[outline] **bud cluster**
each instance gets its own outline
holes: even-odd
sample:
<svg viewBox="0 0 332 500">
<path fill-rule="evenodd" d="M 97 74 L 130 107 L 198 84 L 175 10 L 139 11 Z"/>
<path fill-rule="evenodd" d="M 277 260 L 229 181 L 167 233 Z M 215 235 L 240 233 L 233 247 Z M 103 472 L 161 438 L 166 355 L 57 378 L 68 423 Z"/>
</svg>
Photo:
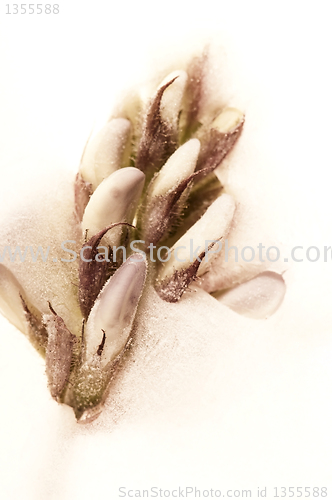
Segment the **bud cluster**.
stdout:
<svg viewBox="0 0 332 500">
<path fill-rule="evenodd" d="M 73 335 L 50 302 L 47 312 L 36 309 L 15 277 L 8 268 L 0 263 L 0 306 L 7 318 L 26 334 L 45 359 L 49 388 L 53 398 L 72 407 L 78 420 L 82 422 L 90 421 L 100 413 L 113 375 L 131 340 L 131 332 L 140 300 L 147 283 L 152 284 L 161 298 L 166 301 L 176 303 L 191 284 L 205 272 L 210 263 L 203 260 L 206 249 L 193 261 L 189 251 L 189 242 L 205 247 L 205 241 L 211 241 L 211 247 L 219 243 L 229 233 L 235 210 L 235 200 L 228 194 L 223 193 L 223 188 L 215 172 L 240 136 L 244 122 L 244 115 L 235 108 L 219 108 L 208 116 L 204 107 L 206 90 L 205 82 L 209 61 L 204 55 L 191 61 L 186 69 L 173 72 L 164 79 L 147 102 L 126 103 L 86 145 L 75 181 L 75 216 L 81 232 L 81 248 L 86 247 L 84 260 L 79 261 L 77 299 L 80 312 L 76 321 L 81 323 L 81 336 Z M 159 253 L 163 246 L 170 249 L 170 258 L 165 262 L 142 258 L 142 253 L 152 246 Z M 112 248 L 122 245 L 127 251 L 128 259 L 112 258 Z M 131 251 L 130 242 L 139 239 L 142 243 L 141 253 Z M 109 259 L 95 259 L 101 245 L 108 250 Z"/>
</svg>

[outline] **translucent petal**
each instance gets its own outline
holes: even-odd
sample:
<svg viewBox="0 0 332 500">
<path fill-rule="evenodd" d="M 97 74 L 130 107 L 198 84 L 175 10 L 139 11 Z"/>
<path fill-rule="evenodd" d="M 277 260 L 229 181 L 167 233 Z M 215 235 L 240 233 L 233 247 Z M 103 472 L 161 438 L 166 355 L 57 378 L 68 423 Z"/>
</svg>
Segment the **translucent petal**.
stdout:
<svg viewBox="0 0 332 500">
<path fill-rule="evenodd" d="M 286 292 L 286 286 L 282 275 L 274 272 L 267 271 L 260 274 L 254 278 L 241 284 L 237 285 L 233 288 L 214 295 L 216 299 L 236 312 L 248 317 L 258 319 L 267 318 L 277 311 L 281 304 Z"/>
<path fill-rule="evenodd" d="M 166 194 L 169 190 L 174 188 L 180 182 L 189 176 L 194 172 L 200 148 L 200 143 L 198 139 L 191 139 L 176 150 L 161 169 L 159 173 L 155 178 L 151 186 L 151 190 L 148 194 L 152 197 Z"/>
<path fill-rule="evenodd" d="M 24 333 L 28 330 L 21 298 L 20 295 L 23 295 L 23 289 L 11 271 L 7 267 L 0 263 L 0 311 L 11 323 Z"/>
<path fill-rule="evenodd" d="M 231 131 L 240 125 L 244 118 L 244 116 L 242 112 L 235 108 L 226 108 L 215 118 L 211 125 L 211 127 L 216 129 L 220 132 L 227 133 Z"/>
<path fill-rule="evenodd" d="M 161 272 L 160 277 L 162 279 L 172 275 L 175 270 L 185 269 L 193 260 L 193 255 L 198 247 L 196 254 L 207 248 L 211 242 L 219 240 L 228 233 L 233 217 L 235 209 L 235 203 L 232 197 L 227 194 L 223 194 L 214 202 L 210 206 L 203 216 L 188 230 L 186 234 L 175 243 L 171 250 L 171 257 L 165 265 Z"/>
<path fill-rule="evenodd" d="M 105 366 L 113 360 L 121 351 L 125 346 L 127 342 L 135 315 L 139 300 L 141 296 L 146 276 L 146 262 L 142 255 L 138 254 L 134 254 L 128 259 L 127 259 L 106 284 L 97 299 L 88 319 L 85 332 L 86 352 L 87 361 L 95 356 L 101 344 L 103 337 L 103 332 L 105 332 L 105 343 L 102 350 L 101 357 L 102 366 Z"/>
<path fill-rule="evenodd" d="M 88 229 L 88 237 L 91 237 L 106 227 L 113 223 L 122 222 L 131 222 L 132 217 L 143 188 L 145 176 L 141 171 L 133 167 L 128 167 L 116 171 L 101 183 L 91 197 L 89 202 L 86 207 L 82 221 L 82 225 L 83 235 Z M 113 231 L 104 237 L 110 246 L 118 245 L 121 235 L 121 228 Z"/>
<path fill-rule="evenodd" d="M 122 118 L 116 118 L 107 123 L 88 143 L 84 152 L 80 168 L 80 172 L 85 181 L 90 182 L 94 190 L 107 177 L 122 166 L 123 158 L 130 134 L 131 125 L 129 120 Z"/>
<path fill-rule="evenodd" d="M 72 176 L 53 176 L 52 184 L 48 181 L 39 188 L 38 193 L 34 200 L 26 205 L 23 210 L 19 209 L 1 230 L 2 252 L 7 245 L 14 252 L 18 247 L 25 258 L 21 259 L 17 254 L 16 258 L 10 259 L 7 252 L 4 263 L 14 274 L 24 290 L 29 303 L 43 313 L 49 313 L 48 302 L 49 300 L 58 313 L 63 318 L 71 332 L 80 335 L 82 316 L 79 308 L 77 296 L 78 290 L 78 266 L 77 255 L 82 243 L 81 232 L 74 215 L 74 189 Z"/>
<path fill-rule="evenodd" d="M 162 98 L 161 105 L 161 116 L 164 121 L 168 122 L 173 129 L 177 128 L 178 119 L 184 93 L 188 77 L 186 72 L 182 70 L 178 70 L 173 72 L 166 77 L 161 84 L 159 88 L 161 87 L 173 79 L 176 78 L 172 84 L 165 91 Z"/>
</svg>

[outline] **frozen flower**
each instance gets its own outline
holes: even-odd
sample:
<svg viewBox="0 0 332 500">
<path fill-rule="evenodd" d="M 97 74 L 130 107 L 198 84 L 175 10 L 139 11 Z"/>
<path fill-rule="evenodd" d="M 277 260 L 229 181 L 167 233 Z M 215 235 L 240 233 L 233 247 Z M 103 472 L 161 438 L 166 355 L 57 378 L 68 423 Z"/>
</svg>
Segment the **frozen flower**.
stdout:
<svg viewBox="0 0 332 500">
<path fill-rule="evenodd" d="M 268 316 L 278 308 L 285 292 L 282 276 L 261 266 L 240 265 L 240 269 L 219 263 L 226 240 L 236 229 L 237 202 L 230 194 L 225 191 L 216 173 L 240 137 L 244 123 L 244 113 L 232 107 L 217 107 L 212 110 L 205 107 L 208 58 L 204 55 L 191 61 L 187 68 L 176 71 L 165 77 L 148 102 L 136 102 L 135 106 L 123 105 L 121 116 L 112 117 L 97 135 L 88 140 L 74 184 L 68 223 L 65 230 L 62 221 L 56 229 L 52 248 L 57 256 L 46 269 L 52 287 L 46 287 L 41 297 L 36 301 L 36 290 L 22 286 L 13 266 L 0 264 L 0 306 L 4 315 L 25 334 L 45 359 L 49 388 L 53 398 L 72 407 L 78 420 L 85 422 L 94 418 L 100 413 L 114 374 L 133 338 L 136 313 L 146 289 L 152 285 L 163 300 L 176 303 L 194 283 L 212 293 L 235 311 L 254 317 Z M 56 245 L 63 239 L 70 248 L 61 244 L 61 248 L 80 259 L 60 259 Z M 28 273 L 32 275 L 35 269 L 32 265 Z"/>
</svg>

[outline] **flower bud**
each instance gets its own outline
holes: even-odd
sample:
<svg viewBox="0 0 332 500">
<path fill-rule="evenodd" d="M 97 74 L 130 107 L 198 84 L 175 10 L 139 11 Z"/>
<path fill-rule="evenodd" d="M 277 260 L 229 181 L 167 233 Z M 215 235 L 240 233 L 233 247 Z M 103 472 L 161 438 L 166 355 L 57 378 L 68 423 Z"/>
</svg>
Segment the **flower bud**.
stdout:
<svg viewBox="0 0 332 500">
<path fill-rule="evenodd" d="M 86 207 L 92 194 L 92 187 L 91 183 L 84 181 L 80 173 L 77 173 L 74 184 L 75 211 L 76 216 L 79 222 L 81 222 Z"/>
<path fill-rule="evenodd" d="M 184 140 L 192 135 L 200 126 L 202 122 L 202 112 L 204 108 L 204 102 L 206 95 L 205 77 L 208 73 L 207 62 L 207 54 L 203 53 L 201 56 L 193 58 L 187 68 L 188 79 L 183 102 L 183 109 L 180 116 L 180 128 L 183 141 Z"/>
<path fill-rule="evenodd" d="M 151 188 L 149 189 L 148 196 L 152 198 L 158 196 L 166 195 L 169 191 L 177 187 L 180 182 L 190 176 L 195 170 L 197 160 L 200 149 L 200 143 L 198 139 L 191 139 L 176 150 L 161 169 L 159 173 L 155 177 L 151 183 Z"/>
<path fill-rule="evenodd" d="M 155 244 L 168 235 L 176 223 L 184 208 L 185 202 L 187 198 L 188 186 L 192 184 L 192 175 L 195 169 L 196 163 L 200 147 L 200 142 L 196 139 L 192 139 L 180 147 L 169 159 L 152 181 L 147 194 L 147 205 L 144 209 L 141 224 L 141 236 L 147 247 L 151 243 Z"/>
<path fill-rule="evenodd" d="M 157 91 L 149 106 L 144 120 L 143 127 L 136 158 L 136 167 L 145 172 L 149 173 L 149 177 L 160 168 L 175 150 L 178 142 L 178 120 L 182 98 L 187 78 L 186 72 L 181 71 L 177 71 L 167 77 Z"/>
<path fill-rule="evenodd" d="M 221 245 L 220 240 L 227 235 L 232 221 L 235 209 L 235 203 L 233 199 L 230 195 L 224 194 L 213 202 L 202 217 L 186 232 L 184 236 L 177 241 L 170 251 L 170 258 L 166 263 L 160 273 L 157 287 L 157 291 L 164 300 L 172 302 L 179 300 L 185 290 L 198 274 L 198 267 L 201 272 L 201 263 L 204 256 L 208 259 L 208 254 L 216 244 Z"/>
<path fill-rule="evenodd" d="M 49 388 L 53 398 L 58 399 L 65 387 L 68 381 L 73 361 L 73 350 L 77 341 L 75 336 L 67 328 L 62 318 L 55 313 L 51 306 L 50 307 L 52 314 L 44 315 L 44 321 L 47 327 L 48 341 L 46 351 L 46 373 L 48 378 Z"/>
<path fill-rule="evenodd" d="M 210 126 L 215 129 L 222 133 L 229 133 L 236 129 L 243 122 L 244 116 L 242 112 L 235 108 L 225 108 L 213 121 Z"/>
<path fill-rule="evenodd" d="M 2 314 L 16 327 L 24 333 L 27 333 L 27 324 L 21 298 L 23 294 L 23 289 L 15 277 L 9 269 L 1 263 L 0 266 L 0 309 Z"/>
<path fill-rule="evenodd" d="M 85 336 L 85 354 L 87 362 L 96 356 L 100 356 L 101 367 L 106 368 L 121 352 L 126 346 L 131 330 L 140 297 L 141 297 L 146 276 L 146 261 L 142 254 L 135 253 L 122 264 L 122 265 L 108 281 L 100 293 L 92 309 L 86 325 Z"/>
<path fill-rule="evenodd" d="M 121 222 L 131 222 L 136 207 L 143 188 L 145 177 L 143 173 L 134 167 L 126 167 L 115 172 L 101 183 L 91 197 L 86 207 L 82 221 L 82 225 L 83 235 L 88 229 L 88 236 L 91 237 L 100 231 L 114 223 Z M 117 246 L 121 237 L 121 229 L 108 233 L 104 238 L 110 246 Z"/>
<path fill-rule="evenodd" d="M 255 319 L 266 319 L 277 311 L 282 302 L 286 292 L 286 286 L 282 275 L 271 271 L 266 271 L 259 274 L 253 278 L 224 291 L 214 293 L 216 299 L 237 313 Z"/>
<path fill-rule="evenodd" d="M 129 140 L 131 125 L 129 120 L 122 118 L 116 118 L 108 122 L 93 138 L 88 141 L 81 161 L 80 170 L 81 175 L 85 181 L 91 183 L 94 191 L 100 183 L 116 170 L 123 166 L 123 158 L 125 150 Z"/>
<path fill-rule="evenodd" d="M 169 124 L 174 133 L 177 131 L 178 120 L 188 76 L 186 72 L 182 70 L 177 70 L 168 75 L 162 82 L 159 87 L 159 89 L 172 80 L 175 79 L 171 85 L 167 87 L 162 96 L 160 109 L 161 119 Z"/>
<path fill-rule="evenodd" d="M 202 145 L 200 155 L 197 164 L 197 170 L 208 169 L 211 171 L 218 167 L 226 156 L 232 149 L 241 134 L 244 122 L 244 116 L 242 112 L 234 108 L 225 108 L 215 119 L 208 128 L 202 126 L 202 130 L 198 134 Z"/>
<path fill-rule="evenodd" d="M 122 225 L 132 226 L 126 223 L 115 223 L 99 232 L 91 238 L 87 243 L 83 245 L 82 251 L 84 251 L 84 259 L 81 259 L 79 265 L 79 292 L 78 296 L 81 310 L 84 317 L 86 318 L 89 314 L 92 307 L 101 289 L 105 285 L 110 259 L 106 256 L 100 260 L 98 254 L 98 245 L 105 234 L 110 230 L 117 226 Z"/>
<path fill-rule="evenodd" d="M 47 343 L 47 333 L 43 324 L 40 311 L 27 305 L 24 291 L 22 287 L 15 277 L 7 267 L 0 263 L 0 311 L 10 322 L 25 334 L 36 349 L 43 357 Z"/>
</svg>

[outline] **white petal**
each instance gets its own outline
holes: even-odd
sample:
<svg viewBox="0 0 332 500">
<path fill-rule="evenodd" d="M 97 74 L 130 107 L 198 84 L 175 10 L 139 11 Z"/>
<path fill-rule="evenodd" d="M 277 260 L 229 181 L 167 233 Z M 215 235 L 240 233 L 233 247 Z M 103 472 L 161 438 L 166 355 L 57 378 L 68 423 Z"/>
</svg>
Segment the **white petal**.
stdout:
<svg viewBox="0 0 332 500">
<path fill-rule="evenodd" d="M 23 295 L 23 290 L 20 284 L 10 270 L 2 264 L 0 264 L 0 311 L 11 323 L 24 333 L 27 333 L 27 324 L 25 318 L 24 311 L 20 295 Z"/>
<path fill-rule="evenodd" d="M 282 273 L 287 267 L 283 258 L 277 260 L 277 248 L 282 255 L 285 250 L 284 246 L 279 242 L 272 239 L 269 230 L 265 229 L 263 225 L 252 210 L 248 209 L 248 206 L 238 202 L 230 230 L 225 241 L 223 243 L 223 248 L 221 252 L 217 254 L 212 264 L 201 277 L 200 286 L 210 293 L 232 288 L 236 285 L 243 283 L 252 279 L 259 274 L 265 271 L 272 271 Z M 270 261 L 267 257 L 267 249 L 270 248 Z M 259 246 L 264 242 L 261 252 Z M 244 248 L 248 248 L 243 254 Z M 244 260 L 243 255 L 248 259 Z"/>
<path fill-rule="evenodd" d="M 133 167 L 128 167 L 116 171 L 101 183 L 91 197 L 83 215 L 82 224 L 83 235 L 87 229 L 89 238 L 113 223 L 120 222 L 130 222 L 143 188 L 145 177 L 141 171 Z M 104 238 L 112 246 L 118 244 L 121 234 L 121 228 L 110 231 Z"/>
<path fill-rule="evenodd" d="M 92 184 L 93 190 L 107 177 L 122 166 L 124 152 L 127 145 L 130 133 L 131 125 L 129 120 L 122 118 L 118 118 L 112 120 L 105 125 L 88 143 L 85 150 L 80 167 L 80 172 L 84 180 Z"/>
<path fill-rule="evenodd" d="M 195 170 L 197 160 L 200 149 L 200 141 L 197 139 L 191 139 L 175 151 L 162 168 L 154 180 L 151 186 L 151 192 L 149 193 L 152 197 L 166 194 L 170 189 L 174 188 L 183 180 L 190 176 Z"/>
<path fill-rule="evenodd" d="M 267 271 L 260 274 L 254 278 L 244 283 L 240 284 L 229 290 L 219 295 L 216 294 L 216 299 L 226 305 L 236 312 L 248 317 L 258 319 L 267 318 L 277 311 L 283 300 L 286 290 L 286 286 L 282 275 L 273 272 Z"/>
<path fill-rule="evenodd" d="M 212 123 L 211 127 L 216 129 L 220 132 L 227 133 L 235 129 L 240 124 L 244 117 L 242 112 L 235 108 L 226 108 L 218 115 Z"/>
<path fill-rule="evenodd" d="M 91 312 L 87 323 L 85 332 L 86 346 L 86 354 L 87 360 L 95 356 L 103 337 L 103 331 L 105 331 L 106 338 L 105 343 L 101 357 L 102 366 L 105 366 L 117 356 L 126 345 L 130 332 L 144 284 L 146 275 L 146 262 L 144 258 L 141 254 L 134 254 L 128 259 L 127 259 L 106 284 L 100 293 Z"/>
<path fill-rule="evenodd" d="M 75 252 L 79 251 L 81 244 L 81 232 L 73 214 L 74 202 L 74 194 L 72 174 L 55 174 L 41 183 L 39 190 L 35 190 L 35 200 L 29 200 L 24 208 L 18 208 L 16 214 L 1 227 L 1 236 L 2 250 L 6 246 L 10 247 L 13 253 L 18 247 L 26 257 L 24 261 L 17 255 L 12 263 L 7 255 L 4 262 L 14 273 L 26 294 L 27 302 L 43 313 L 49 313 L 48 300 L 61 316 L 72 333 L 80 336 L 82 316 L 78 305 L 77 294 L 78 259 L 64 249 L 68 248 Z M 40 250 L 37 260 L 33 260 L 32 254 L 37 255 Z"/>
<path fill-rule="evenodd" d="M 172 80 L 172 79 L 176 78 L 172 84 L 166 89 L 163 95 L 161 102 L 161 115 L 162 119 L 170 124 L 172 128 L 176 129 L 183 97 L 188 77 L 186 72 L 182 70 L 177 70 L 168 75 L 163 81 L 160 85 L 159 88 Z"/>
<path fill-rule="evenodd" d="M 163 269 L 160 275 L 161 280 L 173 274 L 175 270 L 185 269 L 194 259 L 193 255 L 196 249 L 200 247 L 198 254 L 209 246 L 209 242 L 218 240 L 222 237 L 226 236 L 229 230 L 233 217 L 235 209 L 235 203 L 232 197 L 225 193 L 213 202 L 201 218 L 186 232 L 184 236 L 177 241 L 171 250 L 171 257 Z"/>
</svg>

